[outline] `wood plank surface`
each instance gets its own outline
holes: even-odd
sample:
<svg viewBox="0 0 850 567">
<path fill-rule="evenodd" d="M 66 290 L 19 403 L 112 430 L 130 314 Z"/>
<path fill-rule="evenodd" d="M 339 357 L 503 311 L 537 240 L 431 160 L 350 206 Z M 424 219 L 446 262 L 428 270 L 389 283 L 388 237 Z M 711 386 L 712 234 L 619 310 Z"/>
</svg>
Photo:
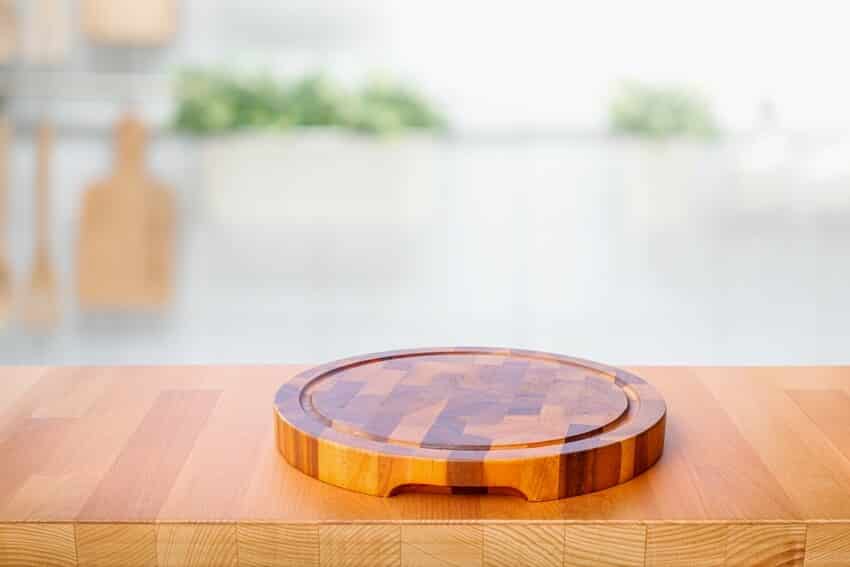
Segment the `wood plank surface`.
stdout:
<svg viewBox="0 0 850 567">
<path fill-rule="evenodd" d="M 640 367 L 629 369 L 657 387 L 668 403 L 668 430 L 663 458 L 650 471 L 612 489 L 563 500 L 535 503 L 504 495 L 403 494 L 390 498 L 371 497 L 323 484 L 289 467 L 276 450 L 272 404 L 276 390 L 305 366 L 241 367 L 1 368 L 0 382 L 0 565 L 501 565 L 850 565 L 850 458 L 847 433 L 850 422 L 850 368 L 740 368 Z"/>
<path fill-rule="evenodd" d="M 119 513 L 123 521 L 150 521 L 156 519 L 162 506 L 170 493 L 176 479 L 191 451 L 218 398 L 219 391 L 167 390 L 160 394 L 154 404 L 85 505 L 77 517 L 81 520 L 107 521 L 114 518 L 115 507 L 124 507 Z"/>
<path fill-rule="evenodd" d="M 850 460 L 850 395 L 847 391 L 838 389 L 824 390 L 801 390 L 796 389 L 787 391 L 789 395 L 801 409 L 821 431 L 825 437 L 846 459 Z"/>
<path fill-rule="evenodd" d="M 698 375 L 716 399 L 721 403 L 741 434 L 756 453 L 797 508 L 792 517 L 804 519 L 846 519 L 850 511 L 850 463 L 835 447 L 823 432 L 789 395 L 789 391 L 773 385 L 775 378 L 787 373 L 807 373 L 805 368 L 783 369 L 759 368 L 712 370 L 696 371 Z M 747 495 L 744 501 L 752 506 L 754 499 Z M 783 519 L 788 516 L 776 516 L 775 519 Z"/>
</svg>

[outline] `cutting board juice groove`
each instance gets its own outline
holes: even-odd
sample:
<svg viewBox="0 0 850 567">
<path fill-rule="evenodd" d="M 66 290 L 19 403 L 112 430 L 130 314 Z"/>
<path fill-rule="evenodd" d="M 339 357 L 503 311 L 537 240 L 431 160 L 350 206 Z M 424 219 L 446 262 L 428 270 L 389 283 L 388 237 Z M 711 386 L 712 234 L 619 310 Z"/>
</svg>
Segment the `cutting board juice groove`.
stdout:
<svg viewBox="0 0 850 567">
<path fill-rule="evenodd" d="M 649 468 L 662 456 L 667 405 L 649 384 L 628 372 L 587 361 L 534 351 L 461 347 L 388 352 L 336 361 L 304 372 L 278 390 L 275 405 L 278 448 L 288 463 L 308 475 L 339 487 L 378 496 L 389 496 L 406 490 L 459 493 L 519 493 L 531 501 L 553 500 L 600 490 L 625 482 Z"/>
</svg>

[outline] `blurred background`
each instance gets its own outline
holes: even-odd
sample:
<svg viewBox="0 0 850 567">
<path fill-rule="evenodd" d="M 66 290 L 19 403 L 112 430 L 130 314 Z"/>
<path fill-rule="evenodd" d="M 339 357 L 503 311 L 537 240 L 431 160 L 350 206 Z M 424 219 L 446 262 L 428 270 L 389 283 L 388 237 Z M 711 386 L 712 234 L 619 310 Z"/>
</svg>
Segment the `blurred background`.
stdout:
<svg viewBox="0 0 850 567">
<path fill-rule="evenodd" d="M 847 364 L 850 310 L 850 75 L 846 71 L 848 6 L 841 2 L 596 2 L 577 6 L 541 0 L 502 3 L 395 0 L 145 0 L 0 0 L 0 364 L 310 363 L 365 352 L 430 345 L 493 345 L 548 350 L 618 364 Z"/>
</svg>

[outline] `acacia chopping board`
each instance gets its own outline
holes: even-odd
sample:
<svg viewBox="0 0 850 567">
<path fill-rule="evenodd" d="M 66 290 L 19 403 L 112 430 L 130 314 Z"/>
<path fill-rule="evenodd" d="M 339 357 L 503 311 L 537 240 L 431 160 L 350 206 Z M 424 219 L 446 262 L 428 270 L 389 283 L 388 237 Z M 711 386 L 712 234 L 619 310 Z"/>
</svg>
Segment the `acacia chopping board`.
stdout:
<svg viewBox="0 0 850 567">
<path fill-rule="evenodd" d="M 164 44 L 171 40 L 176 30 L 177 20 L 177 7 L 176 0 L 84 0 L 82 7 L 83 24 L 86 35 L 94 42 L 117 45 L 155 46 Z"/>
<path fill-rule="evenodd" d="M 171 191 L 167 186 L 155 180 L 145 169 L 146 132 L 142 123 L 134 118 L 125 116 L 117 126 L 116 138 L 117 144 L 114 170 L 106 179 L 94 183 L 85 193 L 81 212 L 78 248 L 78 297 L 83 308 L 156 308 L 164 306 L 170 298 L 172 282 L 174 215 Z"/>
<path fill-rule="evenodd" d="M 601 490 L 627 481 L 651 467 L 663 452 L 666 410 L 663 398 L 645 381 L 625 371 L 582 360 L 533 351 L 479 348 L 441 348 L 383 353 L 347 359 L 308 370 L 280 388 L 276 400 L 278 447 L 288 463 L 310 476 L 338 486 L 373 495 L 387 496 L 406 491 L 465 493 L 519 493 L 531 501 L 552 500 Z"/>
</svg>

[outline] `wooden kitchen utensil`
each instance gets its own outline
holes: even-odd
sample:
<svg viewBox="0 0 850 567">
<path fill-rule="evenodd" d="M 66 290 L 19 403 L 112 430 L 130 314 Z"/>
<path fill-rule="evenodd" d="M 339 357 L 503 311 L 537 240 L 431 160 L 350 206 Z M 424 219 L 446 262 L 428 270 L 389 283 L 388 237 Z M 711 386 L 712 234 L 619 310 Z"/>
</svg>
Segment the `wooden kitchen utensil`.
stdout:
<svg viewBox="0 0 850 567">
<path fill-rule="evenodd" d="M 171 193 L 168 187 L 154 180 L 144 168 L 146 137 L 144 125 L 135 118 L 125 117 L 118 124 L 116 130 L 117 149 L 114 170 L 108 178 L 96 183 L 87 190 L 82 207 L 78 248 L 78 295 L 81 306 L 88 308 L 136 308 L 145 309 L 163 307 L 171 296 L 174 217 Z"/>
<path fill-rule="evenodd" d="M 165 44 L 172 39 L 176 31 L 177 13 L 176 0 L 146 0 L 142 2 L 135 0 L 84 0 L 82 6 L 82 16 L 85 33 L 93 42 L 116 45 L 153 46 Z"/>
<path fill-rule="evenodd" d="M 37 129 L 37 160 L 35 209 L 36 239 L 28 291 L 23 313 L 23 320 L 30 327 L 40 330 L 46 330 L 54 326 L 58 320 L 59 315 L 57 281 L 51 262 L 49 250 L 49 162 L 52 149 L 54 134 L 52 125 L 45 120 Z"/>
<path fill-rule="evenodd" d="M 12 58 L 16 50 L 17 38 L 17 22 L 15 10 L 15 4 L 14 0 L 0 0 L 0 63 L 6 63 Z"/>
<path fill-rule="evenodd" d="M 9 169 L 12 135 L 10 122 L 6 116 L 0 115 L 0 327 L 5 326 L 11 312 L 13 279 L 8 254 L 7 234 L 8 230 L 7 221 L 8 199 L 8 192 L 10 173 Z"/>
<path fill-rule="evenodd" d="M 391 352 L 343 360 L 308 370 L 280 388 L 276 398 L 278 448 L 290 464 L 310 476 L 355 491 L 385 497 L 408 489 L 457 493 L 505 492 L 520 493 L 532 501 L 549 500 L 598 491 L 629 480 L 655 464 L 663 450 L 666 409 L 663 399 L 649 384 L 628 372 L 586 361 L 533 351 L 477 348 L 451 348 Z"/>
</svg>

